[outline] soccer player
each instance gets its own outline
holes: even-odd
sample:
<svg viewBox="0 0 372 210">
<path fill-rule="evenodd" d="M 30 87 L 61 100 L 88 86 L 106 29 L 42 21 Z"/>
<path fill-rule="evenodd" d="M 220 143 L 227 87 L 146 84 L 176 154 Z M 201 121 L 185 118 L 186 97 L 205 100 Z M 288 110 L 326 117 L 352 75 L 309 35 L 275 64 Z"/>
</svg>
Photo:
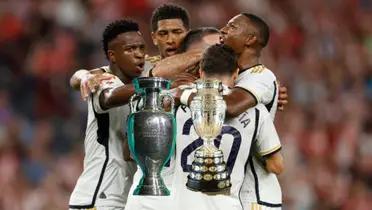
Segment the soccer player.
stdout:
<svg viewBox="0 0 372 210">
<path fill-rule="evenodd" d="M 264 104 L 270 113 L 272 120 L 274 120 L 277 106 L 277 93 L 278 85 L 274 74 L 259 62 L 261 51 L 267 44 L 269 39 L 269 27 L 262 19 L 252 14 L 242 13 L 231 19 L 225 27 L 221 29 L 222 35 L 222 42 L 232 47 L 239 57 L 238 65 L 240 69 L 238 78 L 236 82 L 236 87 L 229 96 L 225 98 L 229 108 L 227 113 L 232 117 L 240 113 L 245 109 L 259 103 Z M 247 172 L 243 186 L 240 195 L 244 209 L 259 208 L 275 208 L 280 209 L 282 198 L 280 186 L 275 174 L 282 173 L 283 167 L 281 164 L 275 165 L 281 162 L 282 157 L 279 151 L 281 148 L 279 144 L 267 151 L 258 151 L 254 146 L 252 152 L 256 154 L 251 156 L 246 168 Z M 264 166 L 266 163 L 266 168 L 270 166 L 272 173 L 268 173 Z M 276 160 L 267 164 L 267 159 Z"/>
<path fill-rule="evenodd" d="M 183 39 L 186 35 L 190 28 L 189 21 L 189 16 L 187 12 L 183 7 L 173 4 L 164 4 L 155 9 L 151 18 L 151 34 L 154 45 L 156 45 L 160 55 L 146 58 L 144 69 L 142 76 L 157 76 L 169 79 L 174 79 L 175 75 L 194 65 L 200 61 L 202 52 L 199 50 L 193 50 L 177 55 L 179 46 Z M 80 90 L 82 98 L 86 99 L 90 93 L 95 91 L 103 80 L 111 79 L 113 77 L 108 74 L 103 74 L 102 69 L 98 68 L 93 70 L 79 70 L 70 78 L 70 84 L 73 89 Z M 148 73 L 151 68 L 151 74 Z M 130 90 L 134 90 L 132 87 Z"/>
<path fill-rule="evenodd" d="M 221 29 L 221 42 L 231 47 L 238 56 L 238 62 L 239 74 L 234 86 L 231 90 L 230 94 L 224 96 L 227 106 L 226 117 L 237 117 L 249 108 L 253 107 L 258 104 L 264 104 L 270 113 L 272 120 L 274 119 L 278 101 L 278 87 L 275 75 L 272 72 L 259 62 L 261 51 L 267 44 L 269 39 L 269 28 L 265 22 L 260 18 L 252 14 L 242 13 L 231 19 L 226 26 Z M 245 209 L 249 209 L 252 202 L 254 206 L 259 205 L 270 207 L 281 207 L 281 190 L 277 179 L 275 175 L 264 170 L 258 171 L 266 168 L 261 166 L 265 163 L 267 158 L 274 159 L 278 161 L 269 162 L 269 166 L 277 174 L 281 173 L 283 166 L 282 164 L 275 165 L 270 163 L 280 163 L 282 159 L 280 152 L 280 143 L 277 147 L 267 151 L 260 151 L 258 157 L 252 156 L 246 169 L 248 174 L 245 178 L 246 180 L 241 193 Z M 180 98 L 184 98 L 183 104 L 188 104 L 194 95 L 189 91 L 184 91 Z M 274 189 L 271 194 L 266 193 L 272 188 Z M 255 186 L 252 188 L 252 182 Z M 260 186 L 260 183 L 266 183 Z M 284 104 L 287 102 L 285 98 Z"/>
<path fill-rule="evenodd" d="M 174 155 L 169 163 L 164 167 L 162 172 L 162 176 L 166 185 L 170 189 L 171 195 L 169 196 L 143 196 L 133 195 L 133 192 L 136 187 L 138 182 L 142 175 L 141 171 L 137 171 L 134 177 L 134 181 L 129 194 L 126 209 L 131 210 L 131 209 L 142 210 L 155 210 L 160 209 L 164 210 L 168 209 L 170 210 L 174 210 L 172 205 L 174 200 L 174 195 L 175 191 L 172 186 L 173 182 L 175 163 Z M 185 37 L 180 46 L 184 51 L 180 52 L 182 53 L 187 52 L 191 46 L 197 48 L 201 51 L 205 49 L 205 46 L 209 46 L 209 43 L 214 42 L 214 43 L 219 41 L 219 31 L 214 28 L 199 28 L 190 31 Z M 196 79 L 195 76 L 192 81 Z"/>
<path fill-rule="evenodd" d="M 197 210 L 240 209 L 244 208 L 239 198 L 239 193 L 241 189 L 245 175 L 246 164 L 249 163 L 249 156 L 251 145 L 255 145 L 258 152 L 264 152 L 280 146 L 280 142 L 271 118 L 269 113 L 264 105 L 258 104 L 256 107 L 248 109 L 237 117 L 226 119 L 220 136 L 216 138 L 214 144 L 223 150 L 226 162 L 231 179 L 232 186 L 229 194 L 208 195 L 200 192 L 196 192 L 186 189 L 187 176 L 190 172 L 192 160 L 194 156 L 194 151 L 204 143 L 197 135 L 193 127 L 190 110 L 185 106 L 178 107 L 176 114 L 177 118 L 177 125 L 176 164 L 176 169 L 174 181 L 175 194 L 176 196 L 174 209 L 183 210 Z M 225 45 L 213 45 L 206 50 L 201 61 L 200 73 L 201 79 L 219 79 L 229 88 L 228 92 L 234 88 L 236 78 L 238 77 L 237 58 L 233 50 Z M 266 166 L 266 170 L 270 171 L 272 169 Z M 273 160 L 267 159 L 276 163 L 277 160 Z M 269 166 L 271 163 L 267 161 Z"/>
<path fill-rule="evenodd" d="M 108 72 L 116 76 L 104 84 L 93 94 L 88 97 L 88 113 L 87 126 L 84 143 L 85 149 L 84 168 L 71 195 L 69 205 L 69 209 L 88 209 L 92 208 L 99 209 L 124 209 L 126 202 L 128 192 L 132 183 L 133 173 L 136 169 L 135 163 L 124 161 L 123 152 L 124 128 L 126 124 L 126 117 L 129 113 L 129 106 L 117 106 L 113 94 L 113 88 L 130 83 L 132 79 L 139 76 L 143 69 L 145 51 L 144 53 L 145 46 L 143 38 L 139 31 L 138 24 L 129 20 L 118 20 L 108 25 L 103 33 L 103 46 L 106 57 L 109 61 L 109 65 L 99 68 L 103 71 Z"/>
</svg>

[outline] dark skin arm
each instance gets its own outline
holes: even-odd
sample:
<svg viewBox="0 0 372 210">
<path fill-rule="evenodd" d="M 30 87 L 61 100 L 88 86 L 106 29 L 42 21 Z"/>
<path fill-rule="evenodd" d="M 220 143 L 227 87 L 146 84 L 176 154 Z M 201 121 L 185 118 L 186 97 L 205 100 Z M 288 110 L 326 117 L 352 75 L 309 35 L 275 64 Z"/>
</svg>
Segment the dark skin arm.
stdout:
<svg viewBox="0 0 372 210">
<path fill-rule="evenodd" d="M 226 95 L 223 96 L 227 106 L 226 107 L 226 117 L 231 118 L 239 116 L 242 113 L 248 109 L 255 106 L 257 102 L 254 96 L 247 91 L 240 88 L 232 88 L 230 94 Z M 196 93 L 192 93 L 194 94 L 191 94 L 188 100 L 188 101 L 189 106 L 192 100 Z"/>
<path fill-rule="evenodd" d="M 128 104 L 131 97 L 135 92 L 134 86 L 131 84 L 127 84 L 129 85 L 124 85 L 116 88 L 114 89 L 109 89 L 105 90 L 100 94 L 99 99 L 100 104 L 103 109 L 107 109 L 123 105 Z"/>
<path fill-rule="evenodd" d="M 202 55 L 202 51 L 200 50 L 192 50 L 187 52 L 179 54 L 174 55 L 170 57 L 165 58 L 159 61 L 156 65 L 152 70 L 152 75 L 157 77 L 161 77 L 172 80 L 176 78 L 177 74 L 180 73 L 184 72 L 191 67 L 192 67 L 200 61 Z"/>
<path fill-rule="evenodd" d="M 240 88 L 232 88 L 230 94 L 223 96 L 227 106 L 226 111 L 226 117 L 232 118 L 238 116 L 245 111 L 250 108 L 255 106 L 257 103 L 257 101 L 255 97 L 247 91 Z"/>
</svg>

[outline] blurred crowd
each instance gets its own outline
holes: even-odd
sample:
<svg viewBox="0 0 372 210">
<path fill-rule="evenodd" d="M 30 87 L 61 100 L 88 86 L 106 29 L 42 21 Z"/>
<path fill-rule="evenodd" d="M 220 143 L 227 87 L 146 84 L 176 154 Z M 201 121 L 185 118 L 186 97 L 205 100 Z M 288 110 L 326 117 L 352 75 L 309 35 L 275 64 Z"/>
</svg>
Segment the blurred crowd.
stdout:
<svg viewBox="0 0 372 210">
<path fill-rule="evenodd" d="M 285 172 L 280 177 L 284 200 L 283 210 L 368 210 L 372 203 L 372 2 L 368 0 L 216 0 L 185 0 L 176 2 L 189 10 L 192 26 L 214 26 L 220 28 L 232 17 L 241 11 L 254 13 L 264 18 L 271 26 L 271 39 L 262 56 L 262 62 L 276 74 L 282 84 L 289 88 L 290 102 L 283 112 L 278 112 L 275 123 L 282 141 L 285 161 Z M 83 151 L 83 142 L 86 120 L 86 103 L 80 99 L 80 94 L 71 90 L 68 81 L 73 72 L 81 68 L 91 68 L 107 64 L 101 46 L 101 33 L 108 22 L 124 17 L 131 17 L 138 21 L 148 44 L 147 53 L 156 56 L 156 50 L 150 39 L 150 17 L 154 8 L 168 1 L 158 0 L 1 0 L 0 7 L 0 209 L 9 210 L 33 209 L 32 210 L 67 209 L 69 196 L 82 169 Z"/>
</svg>

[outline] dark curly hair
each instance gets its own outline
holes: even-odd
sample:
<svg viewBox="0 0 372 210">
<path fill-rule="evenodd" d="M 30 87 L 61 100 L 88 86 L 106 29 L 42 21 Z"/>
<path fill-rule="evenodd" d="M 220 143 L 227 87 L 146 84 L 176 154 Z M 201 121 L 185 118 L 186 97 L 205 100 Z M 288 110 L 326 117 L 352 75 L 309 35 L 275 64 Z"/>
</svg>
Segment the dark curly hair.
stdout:
<svg viewBox="0 0 372 210">
<path fill-rule="evenodd" d="M 135 22 L 131 20 L 125 19 L 121 19 L 123 20 L 117 20 L 109 24 L 105 29 L 103 33 L 103 41 L 102 39 L 103 49 L 105 53 L 107 59 L 108 57 L 108 52 L 107 54 L 108 49 L 108 45 L 110 41 L 114 40 L 118 35 L 126 32 L 130 32 L 135 31 L 133 32 L 139 31 L 139 25 Z"/>
<path fill-rule="evenodd" d="M 201 68 L 206 74 L 211 75 L 232 75 L 234 72 L 238 67 L 237 60 L 237 56 L 232 48 L 224 44 L 216 44 L 207 48 L 204 53 L 201 62 Z"/>
<path fill-rule="evenodd" d="M 158 21 L 166 19 L 181 19 L 185 28 L 189 30 L 189 17 L 188 13 L 185 8 L 182 7 L 177 5 L 171 4 L 164 4 L 155 9 L 152 15 L 151 19 L 151 23 L 152 31 L 155 32 L 158 28 Z"/>
</svg>

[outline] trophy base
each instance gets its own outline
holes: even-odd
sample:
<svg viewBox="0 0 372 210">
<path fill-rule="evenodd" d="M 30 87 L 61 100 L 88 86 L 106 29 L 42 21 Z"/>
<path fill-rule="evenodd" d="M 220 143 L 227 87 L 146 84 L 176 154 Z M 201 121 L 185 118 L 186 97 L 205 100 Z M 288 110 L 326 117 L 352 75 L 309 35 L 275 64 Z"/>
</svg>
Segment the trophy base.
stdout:
<svg viewBox="0 0 372 210">
<path fill-rule="evenodd" d="M 186 186 L 189 190 L 193 191 L 197 191 L 209 194 L 230 194 L 231 185 L 229 183 L 229 179 L 216 181 L 218 180 L 205 181 L 195 180 L 191 179 L 188 175 L 188 180 L 186 184 Z"/>
<path fill-rule="evenodd" d="M 142 178 L 133 193 L 133 195 L 150 196 L 169 196 L 170 194 L 170 192 L 164 184 L 163 180 L 161 179 Z"/>
<path fill-rule="evenodd" d="M 188 176 L 188 180 L 186 186 L 189 190 L 198 191 L 209 194 L 209 193 L 216 194 L 229 194 L 231 186 L 230 178 L 226 164 L 224 160 L 222 151 L 213 146 L 209 145 L 204 145 L 197 150 L 196 150 L 190 173 Z"/>
</svg>

